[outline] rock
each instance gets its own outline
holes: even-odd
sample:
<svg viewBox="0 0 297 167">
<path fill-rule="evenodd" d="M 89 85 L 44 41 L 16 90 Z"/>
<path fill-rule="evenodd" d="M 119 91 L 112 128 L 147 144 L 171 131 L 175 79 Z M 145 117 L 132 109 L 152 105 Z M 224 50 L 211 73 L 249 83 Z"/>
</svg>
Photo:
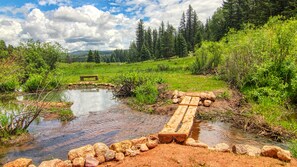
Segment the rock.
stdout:
<svg viewBox="0 0 297 167">
<path fill-rule="evenodd" d="M 110 161 L 114 159 L 115 158 L 115 154 L 116 152 L 112 150 L 108 150 L 105 154 L 105 159 L 106 161 Z"/>
<path fill-rule="evenodd" d="M 99 161 L 99 164 L 101 164 L 105 162 L 105 155 L 101 155 L 95 158 Z"/>
<path fill-rule="evenodd" d="M 95 158 L 90 156 L 88 156 L 85 161 L 85 167 L 97 167 L 98 164 L 99 166 L 99 161 Z"/>
<path fill-rule="evenodd" d="M 201 102 L 200 100 L 198 103 L 198 106 L 202 106 L 203 104 L 202 100 Z"/>
<path fill-rule="evenodd" d="M 85 158 L 88 156 L 92 156 L 93 157 L 95 156 L 95 152 L 93 146 L 91 145 L 87 145 L 79 148 L 73 149 L 68 152 L 68 159 L 72 161 L 76 158 L 82 157 Z"/>
<path fill-rule="evenodd" d="M 218 144 L 214 147 L 215 151 L 224 152 L 230 152 L 229 145 L 225 143 L 220 143 Z"/>
<path fill-rule="evenodd" d="M 93 145 L 93 146 L 95 152 L 95 156 L 97 156 L 97 157 L 101 155 L 104 155 L 105 154 L 107 150 L 109 150 L 108 146 L 106 144 L 102 143 L 97 143 Z"/>
<path fill-rule="evenodd" d="M 125 156 L 121 151 L 120 153 L 116 153 L 115 156 L 116 161 L 120 161 L 124 160 Z"/>
<path fill-rule="evenodd" d="M 210 107 L 210 106 L 212 102 L 211 100 L 204 100 L 203 105 L 206 107 Z"/>
<path fill-rule="evenodd" d="M 73 167 L 84 167 L 85 163 L 85 159 L 82 157 L 77 157 L 79 158 L 75 158 L 73 161 Z"/>
<path fill-rule="evenodd" d="M 54 160 L 44 161 L 37 167 L 56 167 L 57 164 L 64 161 L 61 160 L 59 159 L 52 159 Z"/>
<path fill-rule="evenodd" d="M 258 148 L 253 146 L 240 144 L 235 144 L 237 145 L 232 146 L 232 151 L 233 153 L 242 155 L 246 154 L 250 156 L 259 156 L 261 152 L 262 151 Z"/>
<path fill-rule="evenodd" d="M 124 155 L 128 156 L 133 157 L 140 154 L 140 151 L 138 150 L 127 149 L 126 152 L 126 154 Z"/>
<path fill-rule="evenodd" d="M 282 161 L 289 162 L 291 161 L 291 153 L 289 151 L 285 150 L 280 150 L 282 151 L 278 151 L 277 154 L 278 159 Z"/>
<path fill-rule="evenodd" d="M 281 148 L 277 146 L 264 146 L 261 150 L 261 155 L 268 157 L 276 158 L 281 160 L 284 161 L 291 161 L 291 153 L 289 151 L 285 150 L 284 150 Z"/>
<path fill-rule="evenodd" d="M 191 146 L 193 144 L 197 142 L 192 138 L 187 138 L 185 142 L 185 145 Z"/>
<path fill-rule="evenodd" d="M 32 164 L 27 167 L 36 167 L 36 166 Z"/>
<path fill-rule="evenodd" d="M 159 138 L 155 135 L 150 135 L 148 138 L 148 140 L 146 144 L 149 149 L 151 149 L 157 147 L 159 142 Z"/>
<path fill-rule="evenodd" d="M 20 159 L 17 159 L 4 165 L 3 167 L 27 167 L 32 164 L 32 159 L 22 158 L 18 158 Z"/>
<path fill-rule="evenodd" d="M 110 149 L 116 151 L 116 152 L 120 152 L 125 153 L 126 149 L 128 149 L 132 147 L 132 142 L 130 140 L 126 140 L 118 143 L 115 143 L 110 146 Z"/>
<path fill-rule="evenodd" d="M 175 99 L 172 99 L 173 104 L 175 104 L 179 103 L 179 99 L 177 98 L 173 98 Z"/>
<path fill-rule="evenodd" d="M 149 149 L 146 144 L 140 144 L 140 150 L 141 152 L 145 152 L 149 150 Z"/>
<path fill-rule="evenodd" d="M 148 137 L 142 137 L 140 138 L 131 140 L 131 141 L 133 145 L 144 144 L 146 143 L 148 139 L 146 138 Z"/>
<path fill-rule="evenodd" d="M 194 143 L 190 146 L 195 147 L 208 148 L 209 146 L 207 144 L 199 142 L 195 142 L 197 143 Z"/>
<path fill-rule="evenodd" d="M 185 96 L 185 92 L 179 91 L 178 92 L 177 97 L 180 98 L 181 98 Z"/>
<path fill-rule="evenodd" d="M 67 161 L 63 161 L 57 164 L 56 167 L 72 167 L 72 164 L 70 160 L 65 160 Z"/>
<path fill-rule="evenodd" d="M 174 92 L 172 94 L 172 99 L 174 99 L 178 98 L 178 90 L 174 90 Z"/>
</svg>

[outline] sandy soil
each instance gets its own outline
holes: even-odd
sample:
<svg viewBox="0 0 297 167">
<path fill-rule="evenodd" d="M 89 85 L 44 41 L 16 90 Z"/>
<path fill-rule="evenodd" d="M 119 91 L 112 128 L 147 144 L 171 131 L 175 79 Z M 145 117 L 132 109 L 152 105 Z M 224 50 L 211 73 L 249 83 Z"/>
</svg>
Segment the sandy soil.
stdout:
<svg viewBox="0 0 297 167">
<path fill-rule="evenodd" d="M 127 157 L 121 162 L 108 162 L 99 166 L 113 167 L 111 166 L 126 167 L 198 167 L 202 166 L 213 167 L 273 167 L 278 166 L 297 167 L 297 160 L 293 159 L 290 163 L 286 163 L 278 160 L 266 157 L 252 157 L 244 155 L 236 155 L 232 153 L 225 153 L 210 151 L 207 149 L 187 146 L 175 144 L 162 144 L 157 147 L 147 152 L 142 153 L 135 157 Z"/>
</svg>

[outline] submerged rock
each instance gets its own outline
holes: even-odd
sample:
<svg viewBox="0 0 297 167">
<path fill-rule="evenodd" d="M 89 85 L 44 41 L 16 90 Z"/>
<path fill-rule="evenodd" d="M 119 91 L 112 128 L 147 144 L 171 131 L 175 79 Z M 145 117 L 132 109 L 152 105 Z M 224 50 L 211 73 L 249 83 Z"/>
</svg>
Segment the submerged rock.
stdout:
<svg viewBox="0 0 297 167">
<path fill-rule="evenodd" d="M 17 159 L 8 163 L 3 166 L 4 167 L 27 167 L 32 164 L 32 159 L 22 158 L 18 158 L 20 159 Z"/>
<path fill-rule="evenodd" d="M 72 161 L 76 158 L 82 157 L 85 158 L 88 156 L 92 156 L 93 157 L 95 156 L 95 152 L 93 146 L 91 145 L 87 145 L 79 148 L 73 149 L 68 152 L 68 159 Z"/>
<path fill-rule="evenodd" d="M 290 151 L 284 150 L 281 148 L 277 146 L 263 146 L 263 148 L 261 150 L 261 155 L 268 157 L 276 158 L 280 160 L 288 162 L 291 161 L 291 155 Z"/>
</svg>

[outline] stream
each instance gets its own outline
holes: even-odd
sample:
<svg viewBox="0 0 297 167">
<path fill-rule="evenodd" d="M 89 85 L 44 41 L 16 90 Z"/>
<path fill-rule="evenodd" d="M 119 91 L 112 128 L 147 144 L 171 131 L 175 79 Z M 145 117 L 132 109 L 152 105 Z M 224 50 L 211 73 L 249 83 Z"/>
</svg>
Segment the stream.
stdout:
<svg viewBox="0 0 297 167">
<path fill-rule="evenodd" d="M 51 97 L 52 101 L 59 101 L 72 102 L 71 110 L 76 117 L 74 120 L 67 122 L 62 122 L 58 120 L 52 120 L 48 121 L 41 118 L 34 122 L 30 125 L 28 130 L 35 140 L 16 146 L 4 147 L 0 147 L 0 165 L 20 157 L 32 158 L 34 163 L 38 164 L 45 160 L 56 158 L 67 159 L 68 150 L 89 144 L 93 144 L 97 142 L 102 142 L 108 145 L 124 140 L 136 138 L 150 134 L 159 132 L 171 117 L 164 115 L 155 115 L 134 111 L 124 104 L 119 100 L 115 98 L 110 90 L 102 89 L 77 89 L 75 90 L 66 90 L 53 93 Z M 266 144 L 280 145 L 282 148 L 286 146 L 255 135 L 246 133 L 236 128 L 232 128 L 230 124 L 219 122 L 214 122 L 200 121 L 196 120 L 192 129 L 191 137 L 212 146 L 222 142 L 232 145 L 237 143 L 244 144 L 248 144 L 260 147 Z M 16 98 L 19 100 L 32 99 L 32 96 L 22 96 Z"/>
</svg>

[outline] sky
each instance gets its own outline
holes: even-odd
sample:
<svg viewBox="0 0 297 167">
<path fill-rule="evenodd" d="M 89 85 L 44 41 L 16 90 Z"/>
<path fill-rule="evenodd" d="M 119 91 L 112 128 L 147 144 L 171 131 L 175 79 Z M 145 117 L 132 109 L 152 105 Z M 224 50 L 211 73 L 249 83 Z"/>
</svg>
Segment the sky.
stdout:
<svg viewBox="0 0 297 167">
<path fill-rule="evenodd" d="M 196 11 L 200 20 L 205 23 L 206 19 L 210 17 L 218 7 L 222 5 L 222 0 L 75 0 L 0 0 L 0 38 L 8 44 L 16 46 L 21 42 L 31 39 L 38 40 L 42 42 L 57 42 L 70 51 L 85 50 L 103 50 L 124 49 L 128 48 L 131 41 L 135 39 L 135 33 L 137 24 L 140 18 L 144 20 L 145 27 L 157 28 L 162 21 L 168 22 L 177 28 L 181 18 L 182 12 L 185 12 L 190 4 Z"/>
</svg>

